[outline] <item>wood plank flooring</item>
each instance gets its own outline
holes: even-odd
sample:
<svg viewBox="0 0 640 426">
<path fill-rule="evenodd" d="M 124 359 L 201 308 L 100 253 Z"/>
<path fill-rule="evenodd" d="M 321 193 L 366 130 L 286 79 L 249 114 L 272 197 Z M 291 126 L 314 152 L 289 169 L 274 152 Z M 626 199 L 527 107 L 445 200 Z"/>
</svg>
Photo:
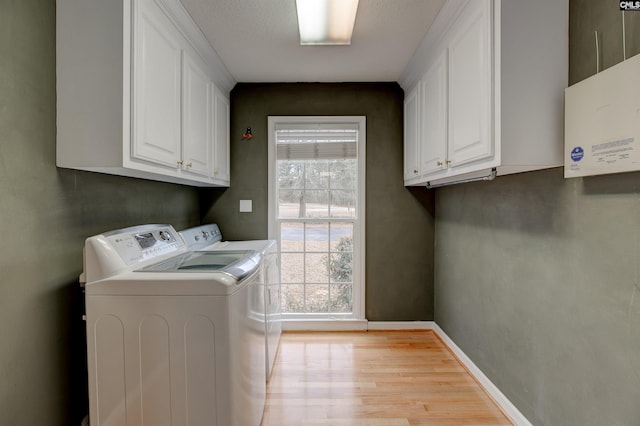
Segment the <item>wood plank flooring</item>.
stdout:
<svg viewBox="0 0 640 426">
<path fill-rule="evenodd" d="M 365 332 L 288 332 L 283 334 L 275 368 L 267 389 L 267 398 L 262 426 L 409 426 L 442 425 L 512 425 L 493 401 L 432 331 L 369 331 Z"/>
</svg>

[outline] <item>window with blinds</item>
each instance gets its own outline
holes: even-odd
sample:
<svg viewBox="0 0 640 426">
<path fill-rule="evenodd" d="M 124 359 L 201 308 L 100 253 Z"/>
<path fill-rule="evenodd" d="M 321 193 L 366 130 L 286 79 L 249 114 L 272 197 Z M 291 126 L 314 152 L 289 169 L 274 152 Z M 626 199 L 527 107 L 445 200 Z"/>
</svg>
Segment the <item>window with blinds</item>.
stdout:
<svg viewBox="0 0 640 426">
<path fill-rule="evenodd" d="M 277 160 L 348 159 L 355 159 L 357 155 L 357 144 L 358 130 L 356 125 L 340 124 L 288 125 L 283 124 L 276 126 Z"/>
<path fill-rule="evenodd" d="M 276 202 L 272 204 L 272 226 L 280 248 L 282 289 L 281 298 L 283 313 L 295 318 L 360 316 L 360 286 L 362 254 L 360 248 L 362 239 L 360 209 L 364 199 L 363 158 L 364 149 L 363 128 L 364 121 L 330 121 L 325 117 L 280 117 L 272 122 L 270 117 L 271 179 L 270 198 Z"/>
</svg>

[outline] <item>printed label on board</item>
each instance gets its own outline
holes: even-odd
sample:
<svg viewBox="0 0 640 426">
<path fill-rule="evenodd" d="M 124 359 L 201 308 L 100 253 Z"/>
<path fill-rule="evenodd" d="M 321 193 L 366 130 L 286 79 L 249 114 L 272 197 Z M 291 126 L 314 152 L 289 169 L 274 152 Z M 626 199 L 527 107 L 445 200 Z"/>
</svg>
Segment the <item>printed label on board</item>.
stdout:
<svg viewBox="0 0 640 426">
<path fill-rule="evenodd" d="M 581 160 L 584 156 L 584 150 L 580 147 L 579 146 L 574 148 L 573 149 L 571 152 L 571 159 L 575 162 L 577 162 Z"/>
<path fill-rule="evenodd" d="M 615 163 L 621 161 L 625 161 L 630 160 L 630 155 L 634 148 L 634 137 L 622 139 L 592 145 L 592 158 L 596 164 L 600 163 L 609 164 Z"/>
</svg>

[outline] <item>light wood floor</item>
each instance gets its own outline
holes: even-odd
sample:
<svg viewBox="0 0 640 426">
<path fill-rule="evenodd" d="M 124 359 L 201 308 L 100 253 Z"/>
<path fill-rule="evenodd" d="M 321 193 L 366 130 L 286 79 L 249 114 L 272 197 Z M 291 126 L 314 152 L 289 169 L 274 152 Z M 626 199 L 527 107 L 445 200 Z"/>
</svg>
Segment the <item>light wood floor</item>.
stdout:
<svg viewBox="0 0 640 426">
<path fill-rule="evenodd" d="M 496 405 L 432 331 L 370 331 L 366 332 L 340 332 L 284 333 L 274 371 L 267 389 L 267 398 L 262 426 L 412 426 L 435 425 L 512 425 Z"/>
</svg>

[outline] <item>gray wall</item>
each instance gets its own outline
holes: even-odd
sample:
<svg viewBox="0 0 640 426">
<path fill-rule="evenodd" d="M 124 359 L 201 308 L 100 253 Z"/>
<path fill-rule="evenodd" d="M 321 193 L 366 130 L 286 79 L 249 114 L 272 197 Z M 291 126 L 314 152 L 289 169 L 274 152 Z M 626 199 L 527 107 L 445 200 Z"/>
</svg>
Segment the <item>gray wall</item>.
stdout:
<svg viewBox="0 0 640 426">
<path fill-rule="evenodd" d="M 366 190 L 366 317 L 370 320 L 429 320 L 433 318 L 433 197 L 425 191 L 411 192 L 403 186 L 403 166 L 402 118 L 403 92 L 396 83 L 360 83 L 356 84 L 238 84 L 231 93 L 231 188 L 225 191 L 205 190 L 201 191 L 204 222 L 219 222 L 225 239 L 267 238 L 267 221 L 268 169 L 267 154 L 267 116 L 272 115 L 363 115 L 367 117 Z M 238 213 L 239 199 L 253 199 L 253 213 Z M 254 137 L 251 141 L 242 140 L 241 136 L 247 126 L 252 127 Z"/>
<path fill-rule="evenodd" d="M 639 425 L 640 421 L 640 291 L 638 280 L 640 265 L 640 173 L 633 173 L 564 180 L 562 168 L 497 178 L 494 182 L 462 185 L 436 190 L 435 320 L 445 331 L 535 425 Z M 570 0 L 570 80 L 572 84 L 595 73 L 594 29 L 600 32 L 602 70 L 622 60 L 620 42 L 621 18 L 617 2 L 597 0 Z M 640 53 L 640 12 L 626 14 L 628 55 Z"/>
<path fill-rule="evenodd" d="M 189 187 L 59 169 L 55 165 L 55 2 L 44 0 L 3 0 L 0 4 L 0 232 L 2 243 L 0 254 L 0 425 L 45 425 L 76 426 L 86 413 L 86 361 L 82 315 L 82 300 L 77 281 L 82 268 L 82 249 L 84 238 L 110 229 L 150 222 L 172 223 L 177 226 L 191 226 L 199 223 L 198 191 Z"/>
</svg>

